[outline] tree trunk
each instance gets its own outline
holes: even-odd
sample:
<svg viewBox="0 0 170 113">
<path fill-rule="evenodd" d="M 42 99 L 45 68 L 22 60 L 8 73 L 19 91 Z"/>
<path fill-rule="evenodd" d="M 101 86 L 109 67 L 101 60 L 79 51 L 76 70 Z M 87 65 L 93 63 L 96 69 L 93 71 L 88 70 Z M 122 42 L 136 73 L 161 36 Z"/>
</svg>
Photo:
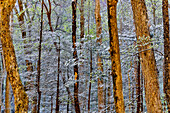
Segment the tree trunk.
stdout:
<svg viewBox="0 0 170 113">
<path fill-rule="evenodd" d="M 168 108 L 168 112 L 170 112 L 170 49 L 169 34 L 169 22 L 168 7 L 168 0 L 163 0 L 162 3 L 163 20 L 164 36 L 164 89 L 165 97 L 167 104 Z"/>
<path fill-rule="evenodd" d="M 8 77 L 12 87 L 15 100 L 15 113 L 23 113 L 27 112 L 28 108 L 28 98 L 26 93 L 25 93 L 23 85 L 20 78 L 17 64 L 14 47 L 13 44 L 12 39 L 10 35 L 10 28 L 9 24 L 10 18 L 10 14 L 14 6 L 15 2 L 14 0 L 3 0 L 5 1 L 1 1 L 0 8 L 0 27 L 1 25 L 0 32 L 1 32 L 0 34 L 2 46 L 3 52 L 4 53 L 5 65 Z"/>
<path fill-rule="evenodd" d="M 97 41 L 96 43 L 100 46 L 102 42 L 102 39 L 100 35 L 101 35 L 102 29 L 101 22 L 100 7 L 100 0 L 96 0 L 95 5 L 95 12 L 96 28 L 96 33 Z M 104 78 L 100 77 L 98 79 L 98 112 L 105 112 L 101 110 L 105 109 L 104 108 L 104 99 L 103 84 L 103 79 Z M 100 73 L 101 75 L 103 71 L 103 65 L 101 57 L 99 54 L 99 51 L 97 54 L 97 63 L 98 69 Z"/>
<path fill-rule="evenodd" d="M 91 46 L 90 53 L 90 79 L 89 86 L 88 99 L 88 113 L 90 113 L 90 107 L 91 93 L 91 87 L 92 73 L 92 69 L 93 71 L 92 64 L 92 42 L 90 42 Z M 90 34 L 90 0 L 88 2 L 88 37 Z M 90 41 L 92 41 L 91 37 L 90 36 Z"/>
<path fill-rule="evenodd" d="M 59 38 L 59 42 L 58 47 L 56 42 L 54 42 L 54 44 L 57 50 L 58 54 L 58 69 L 57 82 L 57 90 L 56 103 L 56 113 L 59 113 L 59 88 L 60 82 L 59 83 L 60 78 L 59 80 L 60 73 L 60 36 Z"/>
<path fill-rule="evenodd" d="M 53 113 L 53 95 L 51 95 L 51 113 Z"/>
<path fill-rule="evenodd" d="M 6 81 L 6 87 L 5 92 L 6 90 L 5 95 L 5 111 L 6 113 L 10 113 L 10 84 L 8 76 L 9 77 L 7 74 Z"/>
<path fill-rule="evenodd" d="M 148 25 L 148 19 L 146 7 L 145 2 L 144 0 L 131 0 L 132 8 L 133 12 L 133 16 L 135 24 L 137 39 L 139 46 L 139 53 L 141 60 L 140 59 L 143 75 L 144 75 L 145 93 L 145 97 L 147 109 L 149 113 L 161 113 L 162 111 L 162 106 L 160 97 L 160 93 L 158 79 L 158 74 L 156 69 L 156 65 L 153 49 L 150 49 L 151 46 L 150 39 L 149 29 L 147 25 Z"/>
<path fill-rule="evenodd" d="M 137 112 L 135 113 L 141 113 L 141 109 L 140 111 L 141 105 L 141 84 L 140 86 L 141 81 L 139 80 L 141 80 L 140 75 L 140 57 L 138 53 L 138 58 L 137 56 L 138 61 L 136 61 L 136 67 L 135 65 L 136 70 L 135 68 L 136 72 L 135 71 L 136 75 L 136 89 L 137 103 Z"/>
<path fill-rule="evenodd" d="M 41 21 L 40 36 L 39 45 L 38 52 L 39 50 L 38 60 L 38 64 L 37 69 L 38 73 L 37 78 L 37 87 L 38 99 L 38 103 L 37 107 L 38 107 L 37 113 L 40 113 L 40 106 L 41 102 L 40 104 L 41 98 L 40 83 L 41 69 L 41 47 L 42 39 L 43 25 L 43 8 L 44 0 L 42 0 L 41 7 Z"/>
<path fill-rule="evenodd" d="M 111 71 L 112 69 L 112 74 L 111 74 L 113 78 L 113 88 L 114 98 L 115 108 L 117 113 L 125 113 L 125 109 L 123 96 L 122 81 L 121 67 L 120 58 L 120 53 L 119 46 L 118 33 L 117 24 L 116 13 L 116 9 L 117 3 L 118 1 L 107 0 L 108 10 L 108 23 L 110 39 L 110 53 L 112 66 Z"/>
<path fill-rule="evenodd" d="M 78 92 L 79 80 L 78 67 L 78 63 L 77 65 L 78 61 L 77 53 L 76 42 L 76 12 L 77 0 L 72 0 L 72 40 L 74 52 L 73 53 L 73 59 L 75 60 L 74 63 L 75 61 L 74 70 L 74 75 L 75 79 L 74 88 L 74 97 L 75 109 L 76 113 L 80 113 L 79 101 L 78 96 Z"/>
<path fill-rule="evenodd" d="M 143 82 L 143 76 L 141 72 L 141 113 L 143 113 L 144 108 L 143 103 L 143 94 L 144 96 L 143 91 L 144 87 Z"/>
<path fill-rule="evenodd" d="M 70 97 L 69 92 L 67 92 L 68 96 L 67 105 L 67 113 L 69 113 L 69 108 L 70 99 L 69 95 Z M 68 65 L 66 70 L 67 74 L 67 78 L 69 81 L 69 70 Z M 65 75 L 66 74 L 62 75 L 65 76 Z"/>
<path fill-rule="evenodd" d="M 108 95 L 107 93 L 108 97 L 108 101 L 107 108 L 107 112 L 110 113 L 111 111 L 111 76 L 109 71 L 108 74 Z"/>
</svg>

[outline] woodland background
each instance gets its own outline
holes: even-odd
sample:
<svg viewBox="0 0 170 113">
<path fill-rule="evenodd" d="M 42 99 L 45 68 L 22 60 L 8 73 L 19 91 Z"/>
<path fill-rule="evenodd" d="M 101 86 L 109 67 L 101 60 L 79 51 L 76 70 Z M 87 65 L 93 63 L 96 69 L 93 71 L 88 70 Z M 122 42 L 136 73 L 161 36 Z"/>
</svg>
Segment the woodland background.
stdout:
<svg viewBox="0 0 170 113">
<path fill-rule="evenodd" d="M 25 91 L 28 97 L 29 102 L 28 113 L 44 113 L 61 112 L 65 113 L 74 112 L 101 112 L 112 113 L 116 112 L 123 113 L 117 109 L 117 105 L 114 104 L 115 100 L 113 89 L 114 83 L 112 73 L 112 65 L 110 53 L 110 38 L 108 24 L 108 9 L 107 0 L 46 0 L 42 1 L 32 0 L 17 0 L 10 12 L 10 32 L 14 47 L 18 67 L 18 71 Z M 135 112 L 140 113 L 145 112 L 149 109 L 154 113 L 153 107 L 157 110 L 154 105 L 147 109 L 145 100 L 146 92 L 144 84 L 145 82 L 140 63 L 141 60 L 139 48 L 141 40 L 144 40 L 148 37 L 139 37 L 137 40 L 135 25 L 137 26 L 134 20 L 134 14 L 133 10 L 137 10 L 141 11 L 140 8 L 132 9 L 132 5 L 133 1 L 137 3 L 145 3 L 147 10 L 148 19 L 146 19 L 148 30 L 150 33 L 147 43 L 142 43 L 147 45 L 148 42 L 150 45 L 148 49 L 154 52 L 158 76 L 157 79 L 159 82 L 158 88 L 160 92 L 160 97 L 162 112 L 166 113 L 170 112 L 170 106 L 168 109 L 168 101 L 166 101 L 166 97 L 165 88 L 169 83 L 165 81 L 165 67 L 165 51 L 169 52 L 169 47 L 165 49 L 165 40 L 164 28 L 167 27 L 163 20 L 162 0 L 120 0 L 117 2 L 113 0 L 109 2 L 113 2 L 117 3 L 116 9 L 118 34 L 119 41 L 117 43 L 119 44 L 123 94 L 124 102 L 124 112 L 131 113 Z M 10 60 L 4 58 L 3 45 L 1 43 L 0 72 L 0 108 L 2 113 L 6 112 L 7 113 L 14 112 L 17 104 L 14 105 L 14 94 L 10 84 L 11 80 L 6 71 L 7 65 L 5 60 Z M 80 86 L 77 86 L 80 111 L 79 111 L 78 111 L 75 102 L 75 90 L 77 82 Z M 9 2 L 11 0 L 2 0 L 2 4 L 5 1 Z M 168 9 L 168 4 L 166 0 L 166 9 Z M 79 80 L 76 80 L 77 74 L 79 75 Z M 140 15 L 137 19 L 145 17 Z M 154 87 L 150 87 L 151 91 L 154 90 Z M 102 103 L 98 102 L 102 97 Z M 167 16 L 168 22 L 169 24 L 169 16 Z M 150 91 L 151 98 L 153 96 Z M 0 23 L 1 27 L 4 25 Z M 144 27 L 146 25 L 140 25 Z M 74 12 L 76 8 L 76 13 Z"/>
</svg>

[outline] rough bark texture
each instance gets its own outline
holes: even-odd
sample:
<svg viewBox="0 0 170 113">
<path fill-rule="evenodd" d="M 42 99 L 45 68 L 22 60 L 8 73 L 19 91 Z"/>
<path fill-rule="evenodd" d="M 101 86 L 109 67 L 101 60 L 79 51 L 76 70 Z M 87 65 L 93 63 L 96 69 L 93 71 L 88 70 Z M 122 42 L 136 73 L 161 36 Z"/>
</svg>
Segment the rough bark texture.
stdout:
<svg viewBox="0 0 170 113">
<path fill-rule="evenodd" d="M 168 0 L 163 0 L 162 2 L 163 6 L 162 4 L 163 18 L 163 23 L 164 35 L 163 33 L 164 37 L 164 90 L 166 98 L 168 108 L 168 112 L 170 112 L 170 48 L 169 33 L 169 22 L 168 7 Z"/>
<path fill-rule="evenodd" d="M 79 78 L 78 69 L 78 63 L 77 65 L 78 59 L 77 53 L 76 42 L 76 12 L 77 0 L 73 0 L 75 1 L 72 1 L 72 40 L 74 52 L 73 53 L 73 57 L 75 61 L 74 70 L 75 83 L 74 84 L 74 97 L 75 109 L 76 113 L 80 113 L 79 101 L 78 96 L 78 92 L 79 80 L 78 82 Z"/>
<path fill-rule="evenodd" d="M 135 24 L 137 39 L 139 46 L 139 52 L 141 60 L 140 59 L 143 74 L 144 78 L 145 92 L 145 97 L 147 109 L 148 113 L 161 113 L 162 111 L 162 107 L 161 103 L 159 86 L 158 79 L 158 74 L 156 69 L 156 65 L 153 49 L 150 49 L 151 45 L 150 41 L 149 43 L 150 37 L 148 25 L 148 19 L 146 7 L 145 2 L 144 0 L 131 0 L 132 8 L 133 12 L 133 16 Z"/>
<path fill-rule="evenodd" d="M 102 42 L 102 39 L 100 35 L 101 35 L 102 29 L 101 22 L 100 7 L 100 0 L 96 0 L 95 3 L 95 12 L 96 28 L 96 33 L 97 41 L 96 43 L 100 46 Z M 102 111 L 104 108 L 104 98 L 103 85 L 103 81 L 102 77 L 99 77 L 98 80 L 98 112 L 102 112 Z M 97 62 L 98 70 L 101 72 L 103 72 L 103 66 L 101 56 L 99 55 L 99 51 L 97 54 Z"/>
<path fill-rule="evenodd" d="M 6 85 L 5 92 L 6 90 L 5 95 L 5 111 L 6 113 L 10 113 L 10 84 L 8 76 L 9 77 L 7 74 L 6 83 Z"/>
<path fill-rule="evenodd" d="M 112 70 L 112 74 L 111 74 L 113 78 L 113 88 L 114 98 L 115 108 L 117 113 L 125 113 L 124 101 L 123 97 L 122 80 L 121 68 L 120 57 L 119 43 L 118 36 L 117 22 L 116 15 L 116 10 L 117 2 L 119 1 L 113 0 L 107 0 L 108 10 L 108 24 L 109 28 L 110 42 L 110 51 L 112 67 L 111 70 Z"/>
<path fill-rule="evenodd" d="M 10 34 L 10 28 L 9 24 L 10 18 L 10 14 L 15 3 L 15 0 L 2 0 L 0 6 L 0 34 L 2 46 L 3 52 L 4 53 L 5 65 L 8 77 L 11 84 L 15 100 L 15 113 L 26 113 L 28 109 L 28 99 L 27 95 L 24 90 L 24 88 L 21 81 L 19 74 L 17 63 L 16 59 L 15 52 L 12 40 Z"/>
</svg>

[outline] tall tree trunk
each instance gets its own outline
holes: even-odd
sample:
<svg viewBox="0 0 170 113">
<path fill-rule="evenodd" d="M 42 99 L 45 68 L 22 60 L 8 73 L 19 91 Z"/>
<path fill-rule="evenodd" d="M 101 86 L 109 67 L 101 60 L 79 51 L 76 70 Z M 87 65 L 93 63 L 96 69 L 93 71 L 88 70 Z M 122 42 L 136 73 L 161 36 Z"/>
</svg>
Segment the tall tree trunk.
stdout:
<svg viewBox="0 0 170 113">
<path fill-rule="evenodd" d="M 8 74 L 6 78 L 6 82 L 5 95 L 5 111 L 6 113 L 10 113 L 10 106 L 11 108 L 10 103 L 11 105 L 10 98 L 10 82 L 8 76 Z M 12 28 L 13 20 L 13 12 L 11 12 L 10 23 L 10 28 L 11 34 L 12 36 L 13 26 Z M 4 67 L 6 66 L 4 64 L 3 67 L 4 71 L 3 69 L 4 73 L 6 71 Z M 2 54 L 3 54 L 3 53 L 2 52 Z M 4 61 L 4 58 L 3 59 Z"/>
<path fill-rule="evenodd" d="M 96 0 L 95 3 L 95 12 L 96 28 L 96 33 L 97 41 L 96 43 L 100 46 L 102 42 L 102 39 L 100 35 L 101 35 L 102 29 L 101 22 L 100 7 L 100 0 Z M 103 79 L 104 78 L 100 77 L 98 79 L 98 112 L 101 112 L 104 108 L 104 99 L 103 84 Z M 97 54 L 97 62 L 98 70 L 101 72 L 103 72 L 103 65 L 101 57 L 99 54 L 99 51 Z"/>
<path fill-rule="evenodd" d="M 143 113 L 144 108 L 143 105 L 143 88 L 144 90 L 143 85 L 143 75 L 141 73 L 141 95 L 140 93 L 141 97 L 141 106 L 140 104 L 141 108 L 141 113 Z"/>
<path fill-rule="evenodd" d="M 108 75 L 108 95 L 107 93 L 108 97 L 108 101 L 107 108 L 107 112 L 110 113 L 111 107 L 111 75 L 109 70 Z"/>
<path fill-rule="evenodd" d="M 88 113 L 90 113 L 90 107 L 91 93 L 91 87 L 92 73 L 92 68 L 93 70 L 92 65 L 92 40 L 90 36 L 90 42 L 91 40 L 90 45 L 91 43 L 90 54 L 90 78 L 89 87 L 88 100 Z M 90 0 L 88 2 L 88 37 L 90 34 Z"/>
<path fill-rule="evenodd" d="M 69 105 L 70 101 L 69 92 L 67 92 L 68 96 L 67 105 L 67 113 L 69 113 Z M 69 81 L 69 70 L 68 65 L 66 70 L 67 74 L 67 78 Z M 64 75 L 65 77 L 65 74 Z"/>
<path fill-rule="evenodd" d="M 83 40 L 82 40 L 84 37 L 84 0 L 81 0 L 81 3 L 80 14 L 81 12 L 80 17 L 80 29 L 81 33 L 80 34 L 81 44 L 83 44 Z"/>
<path fill-rule="evenodd" d="M 24 90 L 24 88 L 21 81 L 19 74 L 17 63 L 16 59 L 15 52 L 11 36 L 10 35 L 10 28 L 9 24 L 10 18 L 10 14 L 14 6 L 15 2 L 15 0 L 3 0 L 5 1 L 1 1 L 0 8 L 0 26 L 1 26 L 0 30 L 0 34 L 2 46 L 3 51 L 4 55 L 3 54 L 5 61 L 5 65 L 8 77 L 12 87 L 15 100 L 15 113 L 21 113 L 27 112 L 28 108 L 28 99 L 27 95 Z"/>
<path fill-rule="evenodd" d="M 136 89 L 137 103 L 137 112 L 135 113 L 141 113 L 141 109 L 140 111 L 141 105 L 141 84 L 140 86 L 141 81 L 140 78 L 141 80 L 140 75 L 140 57 L 138 53 L 138 58 L 137 56 L 138 61 L 136 61 L 136 67 L 135 65 L 136 70 L 135 68 L 136 72 L 135 71 L 136 75 Z"/>
<path fill-rule="evenodd" d="M 54 44 L 57 50 L 58 54 L 58 69 L 57 82 L 57 90 L 56 103 L 56 113 L 59 113 L 59 88 L 60 82 L 59 83 L 60 78 L 59 80 L 60 73 L 60 36 L 59 38 L 59 42 L 58 47 L 56 42 L 54 42 Z"/>
<path fill-rule="evenodd" d="M 42 0 L 41 7 L 41 22 L 40 35 L 39 46 L 38 51 L 39 49 L 38 61 L 37 72 L 38 70 L 37 81 L 37 87 L 38 99 L 38 103 L 37 107 L 38 107 L 37 113 L 40 113 L 40 104 L 41 98 L 40 83 L 41 69 L 41 47 L 42 39 L 43 25 L 43 8 L 44 0 Z"/>
<path fill-rule="evenodd" d="M 5 99 L 5 111 L 6 113 L 10 113 L 10 84 L 8 76 L 9 77 L 7 74 L 6 81 L 6 86 Z"/>
<path fill-rule="evenodd" d="M 80 44 L 81 42 L 80 49 L 80 55 L 79 60 L 80 64 L 79 69 L 80 71 L 79 72 L 80 78 L 78 79 L 86 79 L 86 77 L 82 75 L 84 75 L 83 69 L 84 71 L 84 61 L 83 63 L 84 57 L 83 51 L 84 45 L 84 40 L 83 42 L 84 34 L 84 0 L 81 0 L 80 15 Z M 80 91 L 80 93 L 86 92 L 88 90 L 83 90 L 87 88 L 84 87 L 86 84 L 87 83 L 82 81 L 80 85 L 80 89 L 79 87 Z M 86 108 L 86 96 L 80 99 L 80 103 L 82 104 L 84 111 Z"/>
<path fill-rule="evenodd" d="M 169 33 L 169 22 L 168 7 L 168 0 L 163 0 L 162 3 L 163 18 L 163 22 L 164 34 L 163 33 L 164 37 L 164 91 L 166 98 L 166 100 L 168 108 L 168 112 L 170 112 L 170 48 Z"/>
<path fill-rule="evenodd" d="M 74 97 L 75 109 L 76 113 L 80 113 L 79 101 L 78 96 L 78 92 L 79 80 L 78 67 L 78 63 L 77 65 L 78 61 L 77 53 L 76 42 L 76 12 L 77 0 L 72 0 L 72 40 L 74 52 L 73 53 L 74 63 L 75 61 L 74 70 L 74 75 L 75 79 L 74 88 Z"/>
<path fill-rule="evenodd" d="M 122 81 L 121 67 L 120 58 L 120 53 L 119 46 L 118 33 L 117 24 L 116 13 L 116 9 L 117 3 L 118 1 L 107 0 L 108 14 L 108 23 L 110 39 L 110 53 L 112 66 L 111 71 L 112 69 L 112 74 L 111 74 L 113 78 L 113 88 L 114 98 L 115 108 L 117 113 L 125 113 L 125 109 L 123 96 Z"/>
<path fill-rule="evenodd" d="M 58 67 L 57 82 L 57 88 L 56 103 L 56 113 L 59 113 L 59 104 L 60 106 L 59 101 L 59 77 L 61 72 L 60 67 L 60 36 L 59 38 L 59 47 L 57 47 L 57 43 L 55 41 L 54 44 L 55 46 L 59 56 L 58 57 Z M 52 5 L 51 7 L 51 2 L 52 1 L 48 0 L 49 5 L 49 9 L 48 9 L 46 4 L 44 2 L 44 5 L 45 7 L 48 20 L 49 28 L 50 26 L 50 31 L 53 32 L 54 31 L 51 23 L 51 9 Z"/>
<path fill-rule="evenodd" d="M 150 49 L 151 45 L 150 41 L 149 43 L 150 38 L 149 29 L 147 25 L 148 25 L 148 19 L 146 7 L 145 2 L 144 0 L 131 0 L 132 8 L 133 12 L 133 16 L 135 24 L 137 39 L 139 45 L 140 45 L 139 49 L 139 53 L 141 60 L 140 59 L 143 75 L 144 75 L 145 91 L 145 98 L 146 102 L 147 110 L 149 113 L 161 113 L 162 111 L 162 106 L 160 97 L 160 93 L 158 79 L 158 74 L 156 69 L 156 65 L 153 49 Z"/>
</svg>

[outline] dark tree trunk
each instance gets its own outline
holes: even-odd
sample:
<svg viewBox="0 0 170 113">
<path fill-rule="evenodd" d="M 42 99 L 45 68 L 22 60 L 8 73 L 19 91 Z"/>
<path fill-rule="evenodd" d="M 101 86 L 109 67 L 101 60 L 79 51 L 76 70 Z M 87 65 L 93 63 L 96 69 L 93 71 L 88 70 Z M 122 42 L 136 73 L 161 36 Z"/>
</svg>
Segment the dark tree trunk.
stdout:
<svg viewBox="0 0 170 113">
<path fill-rule="evenodd" d="M 169 34 L 169 22 L 168 7 L 168 0 L 163 0 L 162 3 L 163 20 L 164 37 L 164 90 L 166 102 L 167 102 L 168 112 L 170 112 L 170 49 Z"/>
<path fill-rule="evenodd" d="M 43 25 L 43 8 L 44 0 L 42 0 L 41 9 L 41 22 L 40 35 L 39 46 L 39 50 L 38 63 L 38 67 L 37 71 L 38 71 L 37 81 L 37 85 L 38 99 L 38 108 L 37 113 L 40 113 L 40 107 L 41 95 L 40 86 L 40 82 L 41 68 L 41 47 L 42 39 Z"/>
<path fill-rule="evenodd" d="M 75 1 L 72 1 L 72 40 L 74 52 L 73 53 L 73 57 L 75 61 L 73 62 L 75 62 L 74 69 L 74 75 L 75 79 L 74 88 L 74 97 L 75 109 L 76 113 L 80 113 L 79 101 L 78 96 L 78 92 L 79 80 L 78 67 L 78 63 L 77 65 L 78 61 L 77 51 L 76 44 L 76 12 L 77 0 L 73 0 Z"/>
<path fill-rule="evenodd" d="M 138 53 L 137 69 L 137 74 L 136 85 L 136 89 L 137 103 L 137 113 L 140 113 L 141 103 L 141 87 L 140 82 L 141 84 L 140 78 L 141 80 L 140 75 L 140 57 Z"/>
</svg>

